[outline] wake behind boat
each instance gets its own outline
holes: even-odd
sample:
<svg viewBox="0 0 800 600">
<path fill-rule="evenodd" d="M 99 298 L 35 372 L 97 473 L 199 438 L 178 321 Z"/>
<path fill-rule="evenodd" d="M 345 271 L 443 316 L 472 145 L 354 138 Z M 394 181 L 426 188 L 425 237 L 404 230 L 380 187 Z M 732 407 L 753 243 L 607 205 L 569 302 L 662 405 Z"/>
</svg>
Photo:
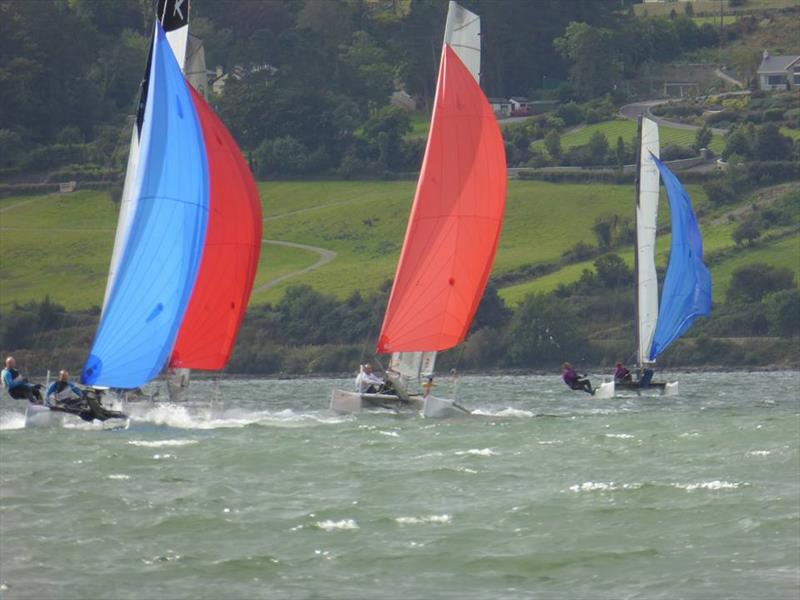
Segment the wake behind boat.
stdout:
<svg viewBox="0 0 800 600">
<path fill-rule="evenodd" d="M 479 84 L 481 50 L 479 17 L 451 0 L 449 4 L 429 137 L 401 254 L 375 353 L 392 355 L 387 377 L 392 383 L 399 399 L 391 404 L 404 408 L 420 402 L 425 417 L 441 417 L 470 413 L 451 400 L 433 397 L 429 392 L 412 400 L 413 387 L 432 377 L 437 352 L 453 347 L 464 340 L 486 286 L 496 251 L 504 212 L 506 191 L 506 167 L 504 143 L 494 114 Z M 333 390 L 330 407 L 338 412 L 362 411 L 366 403 L 383 402 L 387 399 Z"/>
<path fill-rule="evenodd" d="M 101 400 L 102 391 L 91 389 L 86 389 L 80 398 L 53 404 L 28 404 L 25 415 L 25 428 L 77 425 L 84 423 L 88 423 L 102 429 L 128 429 L 130 422 L 129 416 L 123 412 L 104 407 Z"/>
</svg>

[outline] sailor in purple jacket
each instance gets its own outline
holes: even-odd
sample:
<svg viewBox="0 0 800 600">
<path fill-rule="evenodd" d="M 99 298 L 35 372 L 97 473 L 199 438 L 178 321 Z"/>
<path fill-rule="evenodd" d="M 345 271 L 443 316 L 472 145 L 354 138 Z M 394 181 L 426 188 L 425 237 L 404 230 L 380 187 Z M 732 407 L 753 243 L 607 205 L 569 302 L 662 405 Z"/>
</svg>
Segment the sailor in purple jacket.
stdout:
<svg viewBox="0 0 800 600">
<path fill-rule="evenodd" d="M 565 362 L 562 366 L 563 371 L 562 374 L 562 378 L 565 384 L 569 386 L 573 390 L 581 390 L 594 395 L 594 391 L 589 380 L 586 378 L 581 378 L 573 368 L 569 362 Z"/>
<path fill-rule="evenodd" d="M 616 362 L 615 367 L 613 374 L 614 380 L 617 382 L 629 382 L 632 380 L 632 376 L 630 370 L 625 367 L 621 362 Z"/>
</svg>

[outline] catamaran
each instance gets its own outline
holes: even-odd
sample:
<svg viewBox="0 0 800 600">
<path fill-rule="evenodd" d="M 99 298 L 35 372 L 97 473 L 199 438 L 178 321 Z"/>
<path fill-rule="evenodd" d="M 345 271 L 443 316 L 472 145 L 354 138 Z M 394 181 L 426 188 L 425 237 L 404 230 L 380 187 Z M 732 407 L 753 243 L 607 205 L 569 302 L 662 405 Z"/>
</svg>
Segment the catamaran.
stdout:
<svg viewBox="0 0 800 600">
<path fill-rule="evenodd" d="M 657 124 L 651 120 L 640 116 L 638 130 L 639 151 L 637 156 L 635 269 L 636 287 L 636 338 L 637 342 L 635 375 L 631 381 L 605 383 L 599 386 L 596 397 L 612 397 L 616 390 L 642 391 L 651 388 L 670 395 L 678 394 L 678 382 L 653 382 L 656 359 L 668 346 L 682 335 L 698 317 L 711 314 L 711 276 L 703 260 L 701 234 L 687 192 L 677 178 L 659 158 L 659 136 Z M 669 260 L 659 305 L 655 253 L 660 177 L 664 182 L 670 207 L 671 227 L 671 244 Z"/>
<path fill-rule="evenodd" d="M 449 4 L 430 131 L 417 188 L 393 285 L 376 349 L 377 354 L 392 353 L 387 375 L 397 394 L 367 394 L 337 390 L 332 391 L 331 408 L 339 412 L 357 412 L 371 406 L 421 408 L 425 417 L 446 417 L 470 412 L 451 400 L 417 393 L 421 382 L 433 376 L 437 352 L 453 347 L 465 338 L 484 291 L 492 266 L 501 229 L 506 197 L 506 164 L 503 140 L 494 114 L 479 85 L 480 59 L 480 18 L 451 0 Z"/>
<path fill-rule="evenodd" d="M 132 136 L 118 224 L 103 309 L 91 350 L 82 370 L 81 383 L 95 388 L 136 389 L 155 378 L 168 363 L 178 368 L 222 369 L 230 356 L 252 287 L 261 246 L 261 206 L 253 178 L 231 135 L 199 93 L 188 83 L 181 70 L 188 32 L 188 3 L 181 0 L 161 0 Z"/>
</svg>

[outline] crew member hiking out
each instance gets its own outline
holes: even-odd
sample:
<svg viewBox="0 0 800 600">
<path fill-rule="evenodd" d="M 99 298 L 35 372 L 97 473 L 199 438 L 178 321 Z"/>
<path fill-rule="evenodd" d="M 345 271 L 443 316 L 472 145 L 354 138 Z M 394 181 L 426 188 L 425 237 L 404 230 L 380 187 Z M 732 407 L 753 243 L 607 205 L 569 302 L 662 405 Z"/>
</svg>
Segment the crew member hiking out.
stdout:
<svg viewBox="0 0 800 600">
<path fill-rule="evenodd" d="M 588 378 L 584 374 L 581 378 L 568 361 L 562 364 L 562 378 L 565 384 L 573 390 L 581 390 L 594 395 L 594 391 Z"/>
<path fill-rule="evenodd" d="M 16 368 L 16 362 L 14 356 L 8 356 L 5 361 L 5 367 L 2 371 L 2 386 L 7 389 L 9 395 L 15 399 L 26 399 L 33 403 L 38 404 L 42 404 L 42 399 L 40 391 L 41 384 L 31 384 L 26 377 L 25 379 Z"/>
</svg>

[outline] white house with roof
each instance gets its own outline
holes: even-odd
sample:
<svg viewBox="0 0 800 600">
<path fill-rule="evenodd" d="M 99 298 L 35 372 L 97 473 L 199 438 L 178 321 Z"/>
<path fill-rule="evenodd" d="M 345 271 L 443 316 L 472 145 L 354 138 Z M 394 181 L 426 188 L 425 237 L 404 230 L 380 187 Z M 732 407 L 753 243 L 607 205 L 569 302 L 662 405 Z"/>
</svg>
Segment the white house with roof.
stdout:
<svg viewBox="0 0 800 600">
<path fill-rule="evenodd" d="M 800 55 L 770 55 L 768 51 L 764 50 L 762 57 L 762 61 L 757 71 L 760 89 L 765 90 L 787 90 L 787 85 L 793 89 L 800 89 Z"/>
<path fill-rule="evenodd" d="M 511 108 L 512 112 L 521 111 L 527 111 L 531 102 L 528 98 L 524 97 L 515 96 L 510 98 Z"/>
<path fill-rule="evenodd" d="M 496 116 L 501 117 L 505 117 L 510 115 L 511 109 L 511 104 L 508 99 L 492 97 L 487 99 L 492 109 Z"/>
</svg>

